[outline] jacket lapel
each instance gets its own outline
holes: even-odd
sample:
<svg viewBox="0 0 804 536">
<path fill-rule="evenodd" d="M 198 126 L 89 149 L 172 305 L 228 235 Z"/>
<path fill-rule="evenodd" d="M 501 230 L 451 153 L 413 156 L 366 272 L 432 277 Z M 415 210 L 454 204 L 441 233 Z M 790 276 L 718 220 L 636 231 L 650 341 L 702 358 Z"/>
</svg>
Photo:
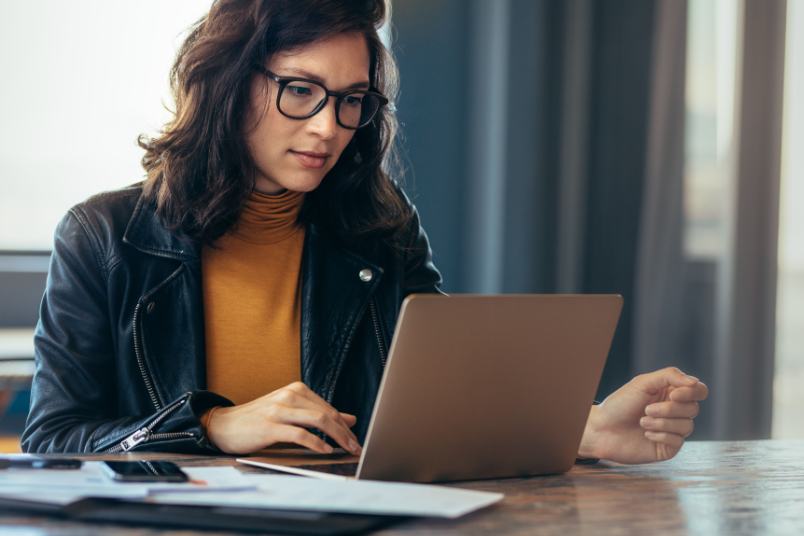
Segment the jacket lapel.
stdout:
<svg viewBox="0 0 804 536">
<path fill-rule="evenodd" d="M 302 266 L 301 353 L 302 381 L 328 402 L 332 401 L 337 380 L 356 329 L 382 276 L 382 269 L 374 263 L 355 253 L 338 246 L 317 231 L 314 225 L 310 225 L 306 236 Z M 364 271 L 362 280 L 360 275 L 363 270 L 371 270 L 370 280 Z"/>
<path fill-rule="evenodd" d="M 202 247 L 170 233 L 150 203 L 141 195 L 122 241 L 142 252 L 156 257 L 143 267 L 141 295 L 137 312 L 133 319 L 134 325 L 135 349 L 145 364 L 143 375 L 149 378 L 160 405 L 164 406 L 190 390 L 206 389 L 205 342 L 200 252 Z"/>
</svg>

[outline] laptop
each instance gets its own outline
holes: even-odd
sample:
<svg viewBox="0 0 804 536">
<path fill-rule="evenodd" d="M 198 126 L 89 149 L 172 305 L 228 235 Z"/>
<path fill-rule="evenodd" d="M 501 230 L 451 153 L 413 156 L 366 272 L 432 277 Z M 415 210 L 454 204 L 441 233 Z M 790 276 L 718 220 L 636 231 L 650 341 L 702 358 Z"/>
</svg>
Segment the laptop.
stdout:
<svg viewBox="0 0 804 536">
<path fill-rule="evenodd" d="M 357 457 L 294 452 L 238 459 L 242 463 L 294 474 L 331 479 L 351 478 L 403 482 L 437 482 L 554 474 L 568 471 L 573 465 L 624 301 L 619 295 L 411 295 L 403 302 L 361 456 Z"/>
</svg>

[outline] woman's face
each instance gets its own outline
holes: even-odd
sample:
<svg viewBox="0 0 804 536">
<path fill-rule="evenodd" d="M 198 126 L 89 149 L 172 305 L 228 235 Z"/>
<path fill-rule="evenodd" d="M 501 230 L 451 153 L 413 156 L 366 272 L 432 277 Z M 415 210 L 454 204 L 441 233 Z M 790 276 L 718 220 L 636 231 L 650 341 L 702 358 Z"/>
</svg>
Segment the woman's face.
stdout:
<svg viewBox="0 0 804 536">
<path fill-rule="evenodd" d="M 276 97 L 279 85 L 268 77 L 258 74 L 252 78 L 249 115 L 246 124 L 246 142 L 256 167 L 256 191 L 268 194 L 278 194 L 285 190 L 310 191 L 316 188 L 328 171 L 332 168 L 356 131 L 343 128 L 336 122 L 334 97 L 330 97 L 325 107 L 314 116 L 303 120 L 290 119 L 276 109 Z M 365 38 L 359 34 L 340 34 L 328 40 L 274 55 L 267 68 L 278 76 L 307 78 L 322 83 L 331 91 L 341 92 L 351 88 L 367 89 L 369 85 L 369 55 Z"/>
</svg>

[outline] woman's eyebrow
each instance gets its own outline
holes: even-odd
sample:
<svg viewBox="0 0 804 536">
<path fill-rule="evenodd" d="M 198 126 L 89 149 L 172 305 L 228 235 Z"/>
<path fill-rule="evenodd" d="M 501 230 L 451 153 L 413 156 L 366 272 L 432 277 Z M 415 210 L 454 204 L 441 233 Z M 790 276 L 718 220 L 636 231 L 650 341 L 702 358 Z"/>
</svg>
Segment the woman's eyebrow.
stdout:
<svg viewBox="0 0 804 536">
<path fill-rule="evenodd" d="M 284 71 L 289 71 L 297 74 L 305 78 L 324 84 L 324 82 L 322 78 L 303 69 L 298 68 L 294 67 L 290 67 L 285 69 L 281 69 Z M 370 85 L 369 81 L 365 81 L 357 82 L 350 85 L 343 89 L 347 90 L 352 89 L 368 89 Z"/>
</svg>

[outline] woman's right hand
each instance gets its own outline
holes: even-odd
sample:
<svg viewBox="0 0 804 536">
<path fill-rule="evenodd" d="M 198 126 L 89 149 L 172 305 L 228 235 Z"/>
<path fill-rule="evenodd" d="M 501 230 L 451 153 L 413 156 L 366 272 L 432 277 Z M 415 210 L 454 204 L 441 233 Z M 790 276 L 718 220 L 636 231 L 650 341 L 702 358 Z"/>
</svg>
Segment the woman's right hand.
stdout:
<svg viewBox="0 0 804 536">
<path fill-rule="evenodd" d="M 356 423 L 356 416 L 340 413 L 301 382 L 296 382 L 243 405 L 217 408 L 212 414 L 207 431 L 211 442 L 222 451 L 231 454 L 246 454 L 258 451 L 274 443 L 287 442 L 299 444 L 320 453 L 331 453 L 333 448 L 320 438 L 304 429 L 317 428 L 329 436 L 348 452 L 358 456 L 362 450 L 350 428 Z"/>
</svg>

